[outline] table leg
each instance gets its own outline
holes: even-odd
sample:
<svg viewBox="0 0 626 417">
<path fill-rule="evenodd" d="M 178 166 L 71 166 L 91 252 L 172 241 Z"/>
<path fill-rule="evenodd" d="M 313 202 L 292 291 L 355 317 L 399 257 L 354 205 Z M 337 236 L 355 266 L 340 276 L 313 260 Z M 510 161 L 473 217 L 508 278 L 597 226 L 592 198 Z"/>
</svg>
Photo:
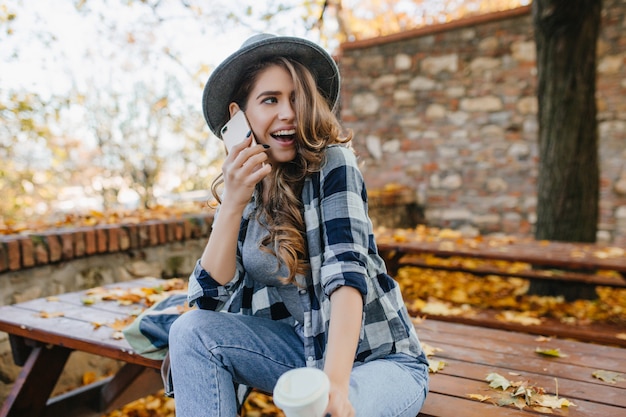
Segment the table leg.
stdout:
<svg viewBox="0 0 626 417">
<path fill-rule="evenodd" d="M 47 347 L 43 346 L 35 346 L 31 351 L 8 397 L 0 409 L 0 417 L 39 417 L 45 409 L 48 399 L 54 388 L 72 350 L 58 346 Z"/>
</svg>

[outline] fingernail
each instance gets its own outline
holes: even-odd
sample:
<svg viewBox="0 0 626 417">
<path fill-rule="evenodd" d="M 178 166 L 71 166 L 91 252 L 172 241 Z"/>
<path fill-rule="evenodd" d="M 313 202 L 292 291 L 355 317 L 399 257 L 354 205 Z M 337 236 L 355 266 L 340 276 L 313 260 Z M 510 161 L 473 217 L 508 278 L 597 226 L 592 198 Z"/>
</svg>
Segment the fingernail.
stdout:
<svg viewBox="0 0 626 417">
<path fill-rule="evenodd" d="M 246 138 L 251 136 L 252 133 L 251 130 L 247 133 Z"/>
<path fill-rule="evenodd" d="M 262 145 L 265 149 L 269 149 L 270 147 L 270 145 L 266 144 L 262 144 Z"/>
</svg>

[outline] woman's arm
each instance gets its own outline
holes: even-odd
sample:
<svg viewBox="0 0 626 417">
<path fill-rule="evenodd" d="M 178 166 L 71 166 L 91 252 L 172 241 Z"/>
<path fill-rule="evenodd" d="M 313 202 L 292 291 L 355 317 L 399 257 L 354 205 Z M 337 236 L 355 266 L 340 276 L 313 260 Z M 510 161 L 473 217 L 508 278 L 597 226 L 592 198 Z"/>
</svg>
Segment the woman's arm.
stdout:
<svg viewBox="0 0 626 417">
<path fill-rule="evenodd" d="M 233 147 L 225 161 L 222 168 L 224 176 L 224 189 L 223 202 L 220 208 L 219 214 L 216 218 L 207 244 L 200 260 L 200 264 L 211 276 L 214 280 L 223 285 L 229 282 L 234 276 L 236 269 L 236 261 L 237 243 L 240 225 L 243 212 L 251 197 L 255 187 L 271 170 L 271 166 L 267 163 L 262 165 L 267 159 L 264 146 L 258 145 L 250 147 L 252 136 L 248 136 L 244 141 Z"/>
<path fill-rule="evenodd" d="M 324 372 L 328 375 L 330 382 L 330 392 L 329 405 L 327 411 L 334 417 L 349 417 L 354 416 L 354 410 L 348 399 L 350 377 L 357 348 L 362 321 L 363 303 L 363 297 L 357 289 L 347 286 L 343 286 L 331 293 L 331 308 L 329 330 L 324 368 Z"/>
</svg>

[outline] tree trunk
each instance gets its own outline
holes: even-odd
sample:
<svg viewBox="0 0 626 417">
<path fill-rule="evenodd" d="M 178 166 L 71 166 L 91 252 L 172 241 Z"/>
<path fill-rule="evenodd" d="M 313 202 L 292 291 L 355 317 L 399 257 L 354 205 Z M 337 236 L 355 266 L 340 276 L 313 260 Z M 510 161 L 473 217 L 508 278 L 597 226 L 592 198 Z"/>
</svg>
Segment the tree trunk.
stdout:
<svg viewBox="0 0 626 417">
<path fill-rule="evenodd" d="M 600 25 L 602 4 L 601 0 L 533 0 L 532 11 L 537 53 L 538 87 L 539 165 L 537 191 L 537 220 L 535 232 L 535 239 L 581 242 L 595 242 L 597 233 L 599 188 L 598 139 L 596 115 L 596 47 Z M 570 298 L 590 296 L 589 288 L 552 288 L 547 282 L 531 285 L 531 292 L 547 294 L 568 293 Z"/>
<path fill-rule="evenodd" d="M 537 239 L 583 242 L 595 242 L 597 229 L 599 189 L 598 141 L 596 114 L 596 45 L 599 31 L 601 12 L 601 0 L 534 0 L 532 6 L 537 52 L 538 87 L 539 157 L 537 220 L 535 235 Z"/>
</svg>

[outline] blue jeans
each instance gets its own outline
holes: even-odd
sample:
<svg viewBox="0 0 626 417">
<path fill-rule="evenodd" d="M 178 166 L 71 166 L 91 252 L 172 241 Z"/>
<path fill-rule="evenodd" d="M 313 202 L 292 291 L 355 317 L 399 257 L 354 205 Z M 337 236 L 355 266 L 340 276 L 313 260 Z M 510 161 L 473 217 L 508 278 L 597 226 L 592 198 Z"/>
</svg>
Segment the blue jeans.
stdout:
<svg viewBox="0 0 626 417">
<path fill-rule="evenodd" d="M 203 310 L 193 310 L 184 314 L 175 321 L 170 331 L 169 347 L 177 417 L 232 417 L 236 416 L 236 395 L 233 383 L 239 383 L 271 393 L 280 375 L 291 369 L 305 366 L 303 341 L 298 331 L 292 326 L 267 319 Z M 425 356 L 419 360 L 404 354 L 394 354 L 363 364 L 357 363 L 352 371 L 350 385 L 350 400 L 358 417 L 415 417 L 423 405 L 428 389 L 428 368 Z"/>
</svg>

